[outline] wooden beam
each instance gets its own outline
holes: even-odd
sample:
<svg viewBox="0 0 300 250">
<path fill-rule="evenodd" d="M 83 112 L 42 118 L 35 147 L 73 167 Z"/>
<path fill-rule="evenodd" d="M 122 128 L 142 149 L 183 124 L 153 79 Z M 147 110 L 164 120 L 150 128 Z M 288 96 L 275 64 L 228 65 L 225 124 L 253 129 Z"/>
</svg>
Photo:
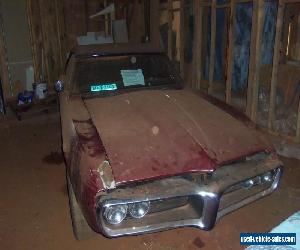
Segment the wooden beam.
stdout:
<svg viewBox="0 0 300 250">
<path fill-rule="evenodd" d="M 216 34 L 216 0 L 212 0 L 211 13 L 211 33 L 210 48 L 210 52 L 209 71 L 209 82 L 208 93 L 211 94 L 214 77 L 215 56 L 215 52 Z"/>
<path fill-rule="evenodd" d="M 260 62 L 261 52 L 262 32 L 264 20 L 264 0 L 255 0 L 253 4 L 253 11 L 251 39 L 250 54 L 249 74 L 248 78 L 247 99 L 246 113 L 255 123 L 257 119 L 258 96 L 259 90 L 259 82 Z"/>
<path fill-rule="evenodd" d="M 285 7 L 282 0 L 279 0 L 278 7 L 277 19 L 276 24 L 276 32 L 274 49 L 273 62 L 272 72 L 271 85 L 270 98 L 269 109 L 268 126 L 269 130 L 273 130 L 273 122 L 275 118 L 276 104 L 277 80 L 278 82 L 278 70 L 280 53 L 281 45 L 281 38 L 283 22 L 284 13 L 284 9 Z"/>
<path fill-rule="evenodd" d="M 170 60 L 173 60 L 173 31 L 172 26 L 173 28 L 173 0 L 168 0 L 168 55 Z"/>
<path fill-rule="evenodd" d="M 213 5 L 212 1 L 201 1 L 201 6 L 206 7 L 211 7 Z M 235 4 L 248 3 L 250 3 L 254 1 L 255 0 L 234 0 Z M 230 2 L 229 4 L 227 3 L 223 4 L 218 4 L 217 3 L 216 8 L 226 8 L 230 7 Z M 286 0 L 286 1 L 290 1 L 289 0 Z M 292 1 L 294 0 L 290 0 L 291 1 Z M 300 1 L 300 0 L 297 0 L 299 1 Z"/>
<path fill-rule="evenodd" d="M 232 82 L 233 64 L 234 50 L 233 52 L 234 46 L 234 37 L 235 17 L 236 9 L 235 5 L 234 0 L 230 0 L 230 18 L 228 36 L 228 41 L 227 60 L 227 64 L 226 83 L 226 101 L 227 103 L 231 103 L 231 96 Z"/>
<path fill-rule="evenodd" d="M 287 4 L 300 3 L 300 0 L 282 0 L 282 2 L 283 4 Z"/>
</svg>

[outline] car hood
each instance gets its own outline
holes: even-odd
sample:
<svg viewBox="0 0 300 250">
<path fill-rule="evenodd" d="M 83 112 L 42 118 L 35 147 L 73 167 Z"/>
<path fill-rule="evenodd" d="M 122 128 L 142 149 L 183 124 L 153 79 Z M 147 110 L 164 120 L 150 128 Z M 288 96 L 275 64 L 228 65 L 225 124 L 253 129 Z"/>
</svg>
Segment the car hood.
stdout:
<svg viewBox="0 0 300 250">
<path fill-rule="evenodd" d="M 251 128 L 189 90 L 147 90 L 133 92 L 102 98 L 92 98 L 84 100 L 86 106 L 103 143 L 117 184 L 132 181 L 142 180 L 174 175 L 190 172 L 213 172 L 216 167 L 268 148 L 268 144 L 255 129 Z"/>
</svg>

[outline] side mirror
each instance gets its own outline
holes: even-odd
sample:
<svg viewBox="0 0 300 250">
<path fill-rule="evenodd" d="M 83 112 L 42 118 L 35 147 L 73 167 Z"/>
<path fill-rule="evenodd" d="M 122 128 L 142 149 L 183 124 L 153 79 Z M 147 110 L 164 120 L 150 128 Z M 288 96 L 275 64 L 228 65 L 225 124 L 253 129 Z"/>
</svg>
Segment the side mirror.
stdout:
<svg viewBox="0 0 300 250">
<path fill-rule="evenodd" d="M 58 93 L 63 91 L 64 89 L 65 75 L 60 75 L 59 79 L 57 81 L 54 86 L 56 92 L 58 92 Z"/>
<path fill-rule="evenodd" d="M 57 82 L 56 82 L 54 87 L 57 93 L 58 91 L 58 93 L 64 90 L 64 84 L 62 80 L 57 80 Z"/>
</svg>

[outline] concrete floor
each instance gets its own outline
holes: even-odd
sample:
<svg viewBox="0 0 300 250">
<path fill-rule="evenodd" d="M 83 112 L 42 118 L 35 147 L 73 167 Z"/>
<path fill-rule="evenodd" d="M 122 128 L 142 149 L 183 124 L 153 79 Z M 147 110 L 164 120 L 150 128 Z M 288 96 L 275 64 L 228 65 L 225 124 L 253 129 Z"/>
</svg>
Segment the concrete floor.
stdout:
<svg viewBox="0 0 300 250">
<path fill-rule="evenodd" d="M 206 232 L 191 228 L 180 229 L 141 236 L 127 237 L 116 239 L 106 239 L 100 235 L 84 242 L 78 242 L 73 238 L 69 212 L 65 176 L 65 167 L 60 152 L 60 131 L 58 115 L 44 115 L 44 116 L 21 122 L 13 121 L 0 121 L 0 181 L 1 185 L 0 200 L 0 250 L 50 250 L 71 249 L 75 250 L 84 249 L 162 249 L 175 250 L 188 249 L 212 249 L 216 250 L 237 249 L 243 249 L 239 244 L 239 232 L 267 232 L 289 216 L 300 209 L 300 162 L 292 159 L 283 159 L 286 167 L 280 189 L 270 196 L 237 211 L 221 219 L 212 231 Z"/>
</svg>

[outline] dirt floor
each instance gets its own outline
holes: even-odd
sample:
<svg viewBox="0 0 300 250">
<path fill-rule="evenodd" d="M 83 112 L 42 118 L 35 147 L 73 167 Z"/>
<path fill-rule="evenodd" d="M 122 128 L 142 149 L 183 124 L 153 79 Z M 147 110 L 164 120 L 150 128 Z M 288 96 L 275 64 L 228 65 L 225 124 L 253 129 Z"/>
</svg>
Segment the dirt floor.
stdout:
<svg viewBox="0 0 300 250">
<path fill-rule="evenodd" d="M 70 249 L 74 250 L 85 249 L 145 249 L 150 250 L 169 249 L 211 249 L 215 250 L 238 249 L 243 249 L 239 243 L 239 232 L 267 232 L 289 216 L 300 209 L 300 162 L 292 159 L 283 159 L 285 166 L 284 175 L 279 190 L 270 196 L 237 211 L 221 219 L 212 231 L 206 232 L 191 228 L 180 229 L 141 236 L 127 237 L 116 239 L 106 239 L 100 235 L 84 242 L 78 242 L 73 237 L 69 213 L 65 174 L 65 166 L 61 155 L 59 119 L 58 115 L 43 115 L 43 116 L 20 122 L 14 121 L 14 119 L 7 121 L 0 120 L 0 181 L 1 185 L 0 198 L 0 250 L 50 250 Z"/>
</svg>

